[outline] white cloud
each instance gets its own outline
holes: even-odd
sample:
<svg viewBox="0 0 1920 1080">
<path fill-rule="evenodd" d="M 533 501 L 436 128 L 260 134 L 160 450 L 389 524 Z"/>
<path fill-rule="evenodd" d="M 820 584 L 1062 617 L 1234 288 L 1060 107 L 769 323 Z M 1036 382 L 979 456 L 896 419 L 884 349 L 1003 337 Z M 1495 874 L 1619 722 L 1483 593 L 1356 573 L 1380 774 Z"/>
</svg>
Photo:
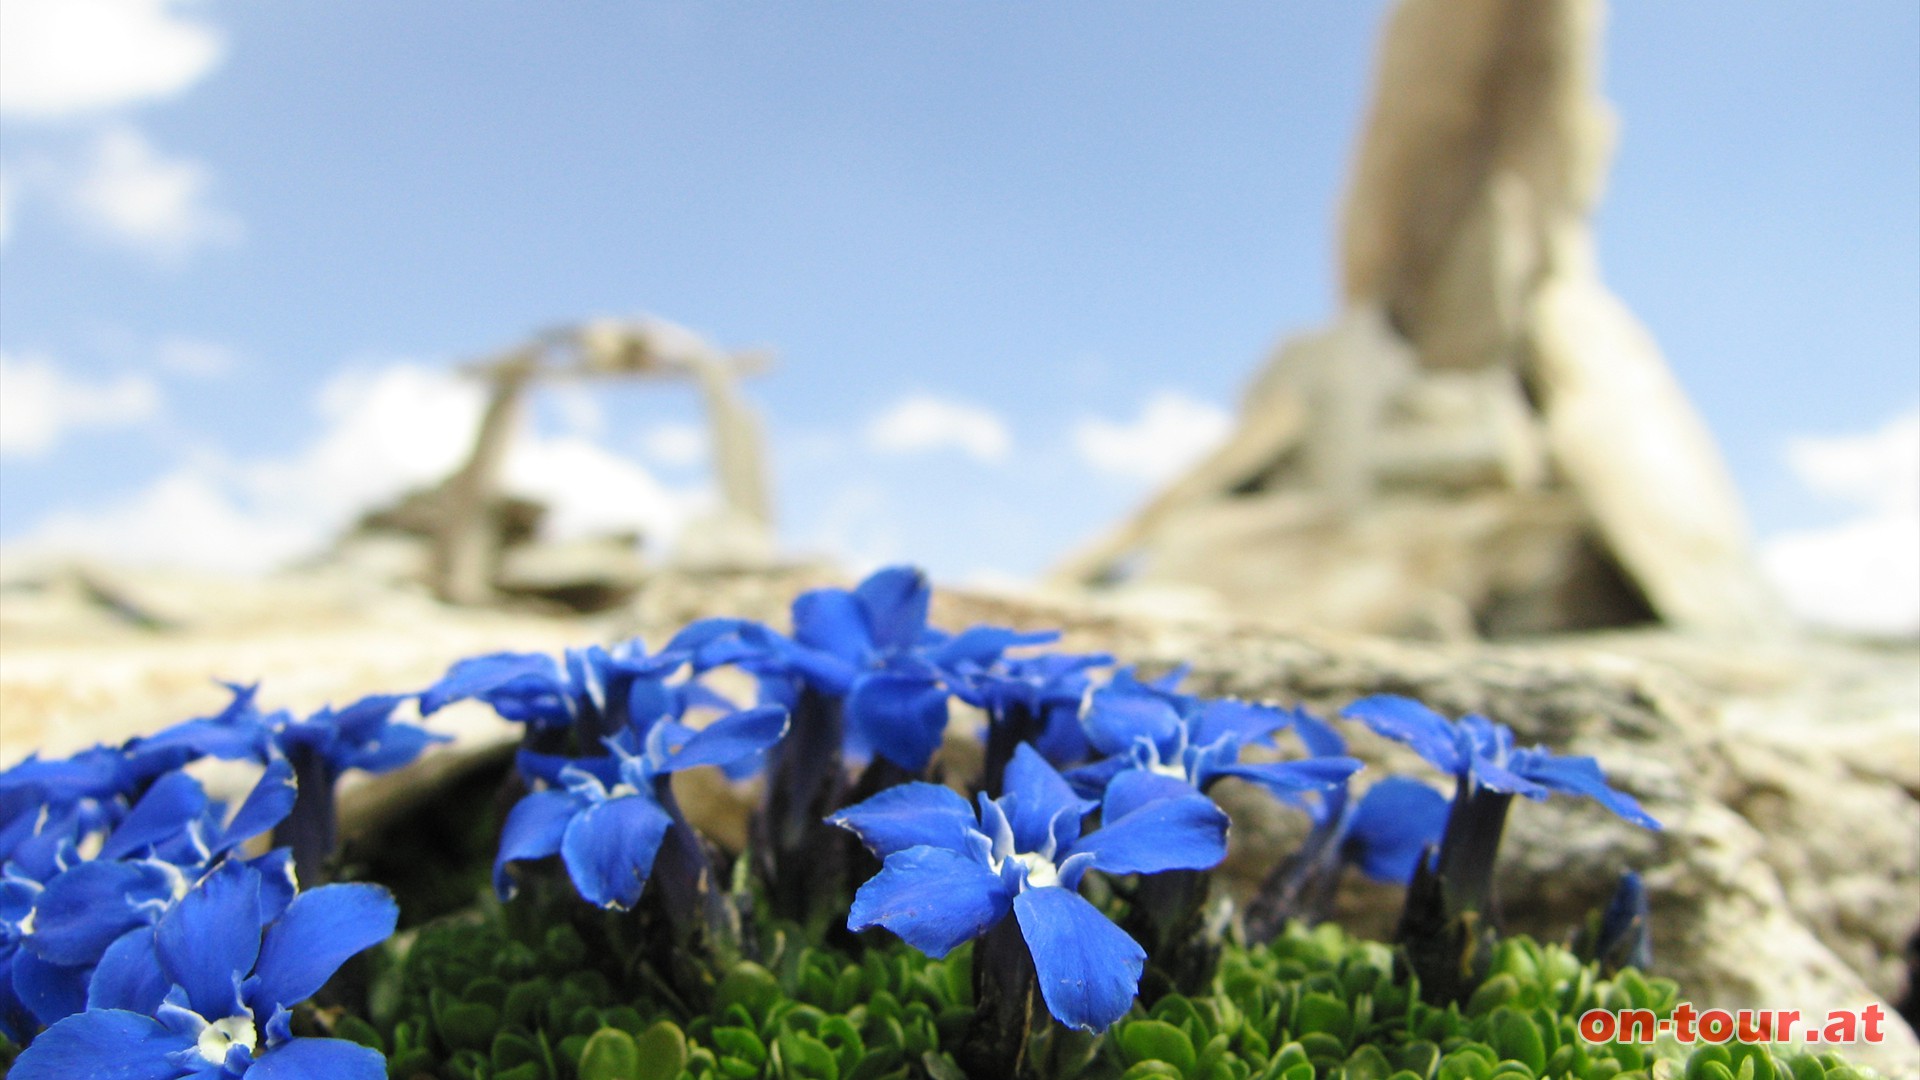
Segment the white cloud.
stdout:
<svg viewBox="0 0 1920 1080">
<path fill-rule="evenodd" d="M 211 27 L 181 15 L 188 5 L 167 0 L 0 0 L 0 113 L 19 118 L 58 119 L 132 105 L 177 94 L 205 76 L 222 59 L 223 38 Z"/>
<path fill-rule="evenodd" d="M 163 157 L 140 133 L 128 125 L 115 125 L 96 138 L 89 160 L 79 171 L 67 193 L 70 209 L 90 231 L 104 238 L 130 246 L 163 259 L 177 259 L 202 246 L 232 244 L 241 238 L 239 219 L 209 204 L 210 174 L 202 164 L 191 159 Z"/>
<path fill-rule="evenodd" d="M 1792 531 L 1771 537 L 1763 547 L 1762 562 L 1796 613 L 1813 624 L 1860 633 L 1908 636 L 1920 633 L 1920 409 L 1914 409 L 1870 433 L 1851 436 L 1794 439 L 1787 448 L 1788 466 L 1811 491 L 1851 504 L 1859 512 L 1833 527 Z"/>
<path fill-rule="evenodd" d="M 169 339 L 161 343 L 155 351 L 155 361 L 162 371 L 177 376 L 199 379 L 215 378 L 231 373 L 237 365 L 237 357 L 231 349 L 211 342 L 188 339 Z"/>
<path fill-rule="evenodd" d="M 662 465 L 677 468 L 685 468 L 703 464 L 708 454 L 708 434 L 703 426 L 691 423 L 666 423 L 655 426 L 647 432 L 643 440 L 644 452 L 653 460 Z"/>
<path fill-rule="evenodd" d="M 35 355 L 15 356 L 0 352 L 0 457 L 33 457 L 52 449 L 67 432 L 77 429 L 106 429 L 130 426 L 153 417 L 160 408 L 160 394 L 152 381 L 138 375 L 124 375 L 108 380 L 92 381 L 69 376 L 47 358 Z"/>
<path fill-rule="evenodd" d="M 464 459 L 485 403 L 480 386 L 442 369 L 402 362 L 340 374 L 323 387 L 315 403 L 326 428 L 309 446 L 288 458 L 238 462 L 216 456 L 187 464 L 118 504 L 54 514 L 21 539 L 23 549 L 89 555 L 133 563 L 180 565 L 231 571 L 261 571 L 319 551 L 365 509 L 443 478 Z M 549 503 L 548 533 L 559 540 L 604 531 L 638 531 L 667 545 L 688 520 L 711 503 L 705 491 L 666 488 L 641 467 L 577 435 L 551 437 L 522 431 L 503 466 L 508 489 Z"/>
<path fill-rule="evenodd" d="M 867 443 L 875 450 L 886 453 L 903 454 L 953 448 L 982 462 L 1001 462 L 1008 457 L 1012 448 L 1012 438 L 1006 425 L 997 414 L 978 406 L 920 394 L 901 400 L 874 418 L 866 428 Z"/>
<path fill-rule="evenodd" d="M 1079 420 L 1073 430 L 1073 443 L 1082 460 L 1100 472 L 1148 483 L 1166 482 L 1221 444 L 1232 430 L 1232 417 L 1224 410 L 1175 391 L 1161 390 L 1150 398 L 1136 419 L 1129 421 L 1114 421 L 1090 417 Z"/>
</svg>

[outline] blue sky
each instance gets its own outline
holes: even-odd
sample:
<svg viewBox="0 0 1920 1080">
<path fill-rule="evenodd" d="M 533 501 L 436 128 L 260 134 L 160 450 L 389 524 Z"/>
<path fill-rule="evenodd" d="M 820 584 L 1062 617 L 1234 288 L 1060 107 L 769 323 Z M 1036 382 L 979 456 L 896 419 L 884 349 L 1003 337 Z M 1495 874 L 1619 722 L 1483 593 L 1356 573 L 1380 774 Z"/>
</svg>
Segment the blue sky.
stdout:
<svg viewBox="0 0 1920 1080">
<path fill-rule="evenodd" d="M 947 578 L 1032 574 L 1130 508 L 1212 432 L 1271 343 L 1332 314 L 1333 219 L 1364 101 L 1382 3 L 816 4 L 176 3 L 171 0 L 0 0 L 0 41 L 51 60 L 0 59 L 0 166 L 7 208 L 0 285 L 8 428 L 0 443 L 0 540 L 155 558 L 301 549 L 362 500 L 439 469 L 474 403 L 442 372 L 453 363 L 585 315 L 655 312 L 730 346 L 773 345 L 780 365 L 750 391 L 768 418 L 784 534 L 791 545 L 866 561 L 913 558 Z M 1606 89 L 1625 122 L 1599 230 L 1606 277 L 1650 327 L 1719 439 L 1764 539 L 1847 526 L 1901 501 L 1858 475 L 1904 477 L 1900 421 L 1920 404 L 1920 8 L 1907 3 L 1621 2 L 1611 14 Z M 585 501 L 583 529 L 621 502 L 664 529 L 698 511 L 705 473 L 685 435 L 698 414 L 689 389 L 646 384 L 541 400 L 539 446 L 553 497 Z M 370 416 L 410 430 L 368 450 Z"/>
</svg>

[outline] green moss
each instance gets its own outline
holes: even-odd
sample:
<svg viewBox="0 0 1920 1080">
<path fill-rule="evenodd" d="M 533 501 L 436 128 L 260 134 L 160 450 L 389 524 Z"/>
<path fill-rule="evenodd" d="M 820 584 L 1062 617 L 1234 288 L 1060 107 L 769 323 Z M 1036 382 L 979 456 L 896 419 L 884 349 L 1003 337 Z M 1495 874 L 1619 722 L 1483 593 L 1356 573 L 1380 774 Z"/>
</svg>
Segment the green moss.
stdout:
<svg viewBox="0 0 1920 1080">
<path fill-rule="evenodd" d="M 938 962 L 888 938 L 855 954 L 798 944 L 770 927 L 765 964 L 742 964 L 719 983 L 711 1010 L 692 1013 L 644 970 L 624 971 L 568 924 L 536 930 L 496 909 L 481 918 L 430 925 L 382 972 L 372 1025 L 343 1025 L 339 1033 L 387 1052 L 392 1077 L 462 1080 L 897 1080 L 961 1077 L 950 1056 L 973 1014 L 969 947 Z M 1586 1080 L 1646 1080 L 1656 1060 L 1687 1080 L 1841 1080 L 1859 1075 L 1837 1057 L 1776 1053 L 1769 1047 L 1686 1047 L 1585 1043 L 1574 1025 L 1586 1008 L 1648 1008 L 1668 1016 L 1679 995 L 1673 982 L 1627 970 L 1607 979 L 1563 949 L 1516 938 L 1501 943 L 1487 981 L 1464 1007 L 1425 1004 L 1391 949 L 1326 927 L 1291 930 L 1267 947 L 1226 946 L 1209 994 L 1168 997 L 1123 1019 L 1102 1039 L 1053 1026 L 1030 1046 L 1030 1072 L 1043 1080 L 1485 1080 L 1572 1076 Z"/>
</svg>

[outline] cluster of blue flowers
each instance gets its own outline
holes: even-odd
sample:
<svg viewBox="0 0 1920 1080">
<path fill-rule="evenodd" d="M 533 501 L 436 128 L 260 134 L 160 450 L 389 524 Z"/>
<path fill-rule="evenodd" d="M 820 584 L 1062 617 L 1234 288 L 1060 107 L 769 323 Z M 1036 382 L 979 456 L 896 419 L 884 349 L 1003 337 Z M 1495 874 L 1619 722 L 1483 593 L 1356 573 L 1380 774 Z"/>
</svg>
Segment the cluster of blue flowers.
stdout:
<svg viewBox="0 0 1920 1080">
<path fill-rule="evenodd" d="M 98 746 L 60 761 L 31 758 L 0 774 L 0 1032 L 16 1043 L 32 1040 L 13 1068 L 20 1080 L 98 1075 L 159 1080 L 190 1076 L 370 1080 L 386 1075 L 381 1055 L 347 1041 L 293 1035 L 291 1009 L 320 990 L 347 959 L 391 936 L 399 913 L 387 890 L 368 884 L 321 884 L 334 839 L 333 787 L 343 770 L 387 771 L 408 763 L 438 737 L 392 717 L 404 699 L 385 695 L 303 718 L 257 708 L 255 686 L 233 686 L 228 708 L 117 747 Z M 185 767 L 205 757 L 251 761 L 261 766 L 260 778 L 236 810 L 211 797 Z M 247 846 L 270 833 L 271 850 L 248 858 Z"/>
<path fill-rule="evenodd" d="M 1147 681 L 1105 656 L 1050 652 L 1057 636 L 980 626 L 955 634 L 928 625 L 930 586 L 916 569 L 887 568 L 850 590 L 809 591 L 793 603 L 791 634 L 737 618 L 698 621 L 651 655 L 638 643 L 549 655 L 505 653 L 464 660 L 419 695 L 374 697 L 302 719 L 259 711 L 254 688 L 236 686 L 228 709 L 116 748 L 99 747 L 62 761 L 27 760 L 0 777 L 0 1031 L 28 1047 L 15 1067 L 25 1080 L 76 1074 L 75 1063 L 113 1062 L 124 1076 L 377 1077 L 379 1055 L 341 1041 L 292 1035 L 292 1007 L 322 990 L 341 963 L 391 934 L 397 911 L 379 886 L 323 883 L 335 853 L 333 786 L 345 769 L 388 770 L 412 761 L 436 736 L 392 717 L 409 700 L 424 718 L 457 701 L 476 700 L 524 728 L 492 879 L 503 902 L 532 879 L 564 883 L 593 906 L 630 917 L 695 969 L 674 989 L 690 1002 L 730 963 L 754 951 L 745 908 L 835 934 L 883 928 L 934 957 L 976 940 L 976 990 L 985 1006 L 968 1041 L 1004 1065 L 1018 1057 L 1033 993 L 1062 1024 L 1099 1032 L 1131 1009 L 1147 969 L 1188 945 L 1210 871 L 1226 857 L 1229 821 L 1209 792 L 1227 777 L 1258 787 L 1313 822 L 1304 849 L 1281 864 L 1241 921 L 1249 938 L 1270 937 L 1287 918 L 1319 918 L 1347 866 L 1386 882 L 1438 882 L 1442 920 L 1472 919 L 1489 907 L 1492 854 L 1512 795 L 1582 794 L 1633 822 L 1658 827 L 1629 797 L 1607 786 L 1594 761 L 1514 748 L 1511 731 L 1475 715 L 1454 722 L 1407 698 L 1367 697 L 1344 714 L 1411 748 L 1456 780 L 1452 801 L 1420 781 L 1394 777 L 1352 790 L 1360 765 L 1334 727 L 1302 710 L 1182 693 L 1182 672 Z M 673 798 L 672 774 L 705 765 L 763 783 L 745 863 L 737 866 L 695 831 Z M 261 781 L 235 812 L 210 799 L 183 767 L 206 756 L 259 762 Z M 957 704 L 984 716 L 984 767 L 960 776 L 941 752 Z M 1145 916 L 1117 923 L 1080 892 L 1092 871 Z M 705 681 L 723 667 L 751 676 L 756 701 L 736 704 Z M 271 851 L 247 858 L 248 843 L 271 830 Z"/>
</svg>

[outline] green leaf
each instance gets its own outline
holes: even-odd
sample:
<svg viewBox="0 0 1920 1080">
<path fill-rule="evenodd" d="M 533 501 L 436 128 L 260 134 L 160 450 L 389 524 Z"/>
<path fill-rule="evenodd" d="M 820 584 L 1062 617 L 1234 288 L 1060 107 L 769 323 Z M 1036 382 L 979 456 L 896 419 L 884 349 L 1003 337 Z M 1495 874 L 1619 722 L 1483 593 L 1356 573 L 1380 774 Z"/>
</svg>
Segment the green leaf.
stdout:
<svg viewBox="0 0 1920 1080">
<path fill-rule="evenodd" d="M 950 1055 L 943 1052 L 927 1051 L 922 1058 L 922 1063 L 930 1080 L 969 1080 L 967 1074 L 958 1065 Z"/>
<path fill-rule="evenodd" d="M 1725 1064 L 1716 1060 L 1704 1060 L 1695 1065 L 1691 1062 L 1686 1071 L 1687 1080 L 1734 1080 L 1734 1075 Z"/>
<path fill-rule="evenodd" d="M 493 1037 L 500 1027 L 498 1011 L 489 1005 L 481 1003 L 458 1002 L 445 1005 L 435 1018 L 438 1035 L 450 1048 L 478 1050 L 489 1047 Z"/>
<path fill-rule="evenodd" d="M 579 1066 L 580 1080 L 642 1080 L 642 1058 L 634 1037 L 619 1028 L 604 1027 L 589 1037 L 582 1051 Z"/>
<path fill-rule="evenodd" d="M 547 1071 L 546 1056 L 539 1045 L 522 1034 L 504 1031 L 496 1034 L 490 1047 L 489 1055 L 490 1061 L 496 1072 L 530 1063 L 540 1065 L 542 1074 Z"/>
<path fill-rule="evenodd" d="M 783 996 L 775 976 L 759 965 L 749 962 L 742 962 L 734 967 L 722 980 L 714 993 L 717 1008 L 724 1009 L 730 1005 L 739 1005 L 753 1015 L 763 1015 Z"/>
<path fill-rule="evenodd" d="M 1166 1061 L 1151 1060 L 1137 1063 L 1129 1067 L 1121 1076 L 1121 1080 L 1184 1080 L 1185 1074 Z"/>
<path fill-rule="evenodd" d="M 713 1029 L 710 1040 L 722 1055 L 745 1061 L 757 1068 L 766 1061 L 769 1052 L 760 1038 L 754 1031 L 738 1027 L 722 1027 Z"/>
<path fill-rule="evenodd" d="M 641 1067 L 637 1080 L 673 1080 L 688 1063 L 689 1055 L 686 1037 L 679 1027 L 670 1021 L 661 1020 L 648 1027 L 632 1040 L 638 1052 Z"/>
<path fill-rule="evenodd" d="M 1187 1077 L 1192 1075 L 1197 1065 L 1197 1055 L 1190 1037 L 1178 1027 L 1161 1020 L 1146 1019 L 1126 1023 L 1119 1034 L 1119 1045 L 1129 1065 L 1155 1061 L 1160 1061 L 1172 1066 L 1178 1076 Z"/>
<path fill-rule="evenodd" d="M 789 1031 L 781 1034 L 777 1041 L 778 1051 L 782 1059 L 783 1075 L 792 1080 L 840 1080 L 839 1062 L 825 1044 L 811 1035 L 798 1031 Z"/>
<path fill-rule="evenodd" d="M 1503 1058 L 1524 1063 L 1532 1074 L 1537 1075 L 1545 1069 L 1547 1057 L 1543 1041 L 1532 1019 L 1526 1015 L 1506 1007 L 1495 1009 L 1488 1019 L 1488 1029 L 1491 1043 Z"/>
<path fill-rule="evenodd" d="M 333 1036 L 368 1047 L 385 1054 L 386 1046 L 377 1029 L 364 1020 L 354 1016 L 344 1016 L 334 1024 Z"/>
<path fill-rule="evenodd" d="M 1482 1016 L 1520 996 L 1521 984 L 1512 973 L 1503 972 L 1489 978 L 1478 987 L 1469 999 L 1465 1012 L 1470 1016 Z"/>
<path fill-rule="evenodd" d="M 1348 1058 L 1341 1070 L 1342 1080 L 1386 1080 L 1394 1071 L 1386 1057 L 1376 1045 L 1362 1045 Z"/>
<path fill-rule="evenodd" d="M 1314 992 L 1302 996 L 1295 1008 L 1292 1029 L 1303 1036 L 1313 1033 L 1324 1033 L 1339 1041 L 1342 1056 L 1344 1057 L 1345 1045 L 1352 1032 L 1352 1016 L 1346 1004 L 1330 994 Z"/>
</svg>

